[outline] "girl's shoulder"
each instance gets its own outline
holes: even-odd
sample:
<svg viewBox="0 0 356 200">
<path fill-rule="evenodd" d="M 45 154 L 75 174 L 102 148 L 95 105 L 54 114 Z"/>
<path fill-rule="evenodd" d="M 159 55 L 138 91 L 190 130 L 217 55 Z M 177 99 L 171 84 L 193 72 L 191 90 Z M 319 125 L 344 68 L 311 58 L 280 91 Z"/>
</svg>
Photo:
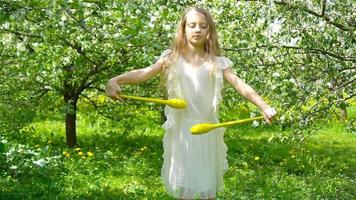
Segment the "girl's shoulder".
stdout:
<svg viewBox="0 0 356 200">
<path fill-rule="evenodd" d="M 163 58 L 169 56 L 171 54 L 171 50 L 169 49 L 164 50 L 161 54 L 160 57 L 161 58 Z"/>
<path fill-rule="evenodd" d="M 158 62 L 162 63 L 163 69 L 164 72 L 167 69 L 169 56 L 171 54 L 171 50 L 169 49 L 165 49 L 167 50 L 163 51 L 156 61 L 157 62 Z"/>
<path fill-rule="evenodd" d="M 229 58 L 222 56 L 216 56 L 215 59 L 217 60 L 215 60 L 218 66 L 219 66 L 223 69 L 231 68 L 233 64 L 233 63 Z"/>
</svg>

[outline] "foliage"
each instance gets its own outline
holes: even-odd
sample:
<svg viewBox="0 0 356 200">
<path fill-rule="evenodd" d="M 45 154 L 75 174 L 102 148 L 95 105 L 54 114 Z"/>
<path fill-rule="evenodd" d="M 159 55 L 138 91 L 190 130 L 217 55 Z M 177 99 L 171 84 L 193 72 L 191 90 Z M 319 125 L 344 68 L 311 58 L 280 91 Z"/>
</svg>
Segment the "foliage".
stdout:
<svg viewBox="0 0 356 200">
<path fill-rule="evenodd" d="M 24 101 L 36 100 L 40 109 L 46 110 L 51 109 L 68 114 L 67 127 L 73 126 L 68 123 L 75 124 L 76 105 L 79 97 L 91 98 L 91 94 L 95 92 L 94 96 L 98 95 L 109 77 L 137 67 L 148 64 L 148 60 L 152 60 L 152 56 L 157 49 L 153 44 L 144 43 L 145 39 L 150 41 L 160 33 L 154 33 L 152 24 L 154 21 L 146 15 L 141 17 L 133 15 L 133 13 L 139 15 L 138 2 L 127 3 L 123 2 L 92 2 L 75 1 L 70 2 L 64 1 L 24 1 L 2 1 L 1 23 L 2 61 L 7 67 L 1 71 L 5 74 L 4 80 L 16 78 L 17 82 L 13 83 L 16 87 L 18 84 L 25 85 L 24 90 L 32 91 Z M 6 82 L 2 87 L 13 92 L 8 96 L 16 96 L 18 91 L 23 89 L 19 87 L 11 88 L 11 83 Z M 73 130 L 67 130 L 68 134 L 75 137 Z M 147 3 L 143 5 L 147 9 L 151 4 Z M 64 99 L 58 103 L 58 98 Z M 14 73 L 18 77 L 13 77 Z M 74 140 L 71 145 L 75 144 Z"/>
<path fill-rule="evenodd" d="M 355 5 L 350 1 L 255 1 L 250 2 L 236 1 L 230 4 L 221 3 L 223 8 L 213 9 L 218 21 L 223 47 L 229 57 L 233 58 L 237 74 L 254 87 L 273 105 L 277 107 L 280 115 L 280 122 L 282 127 L 294 127 L 294 139 L 303 139 L 305 134 L 316 133 L 314 128 L 319 129 L 320 121 L 326 121 L 336 116 L 340 109 L 345 109 L 349 104 L 347 98 L 354 101 L 355 91 L 354 87 L 355 79 L 354 34 L 355 26 L 350 9 Z M 239 101 L 242 99 L 236 97 L 232 90 L 227 90 L 225 101 Z M 218 8 L 218 2 L 213 6 Z M 234 105 L 236 108 L 236 103 L 229 103 Z"/>
</svg>

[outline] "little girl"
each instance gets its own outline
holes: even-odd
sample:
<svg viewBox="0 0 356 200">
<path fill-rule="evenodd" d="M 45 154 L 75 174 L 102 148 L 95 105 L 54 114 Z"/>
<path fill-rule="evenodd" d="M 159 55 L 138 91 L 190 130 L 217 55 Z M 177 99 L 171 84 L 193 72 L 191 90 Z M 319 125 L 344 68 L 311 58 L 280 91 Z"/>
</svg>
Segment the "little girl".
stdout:
<svg viewBox="0 0 356 200">
<path fill-rule="evenodd" d="M 223 79 L 230 83 L 241 95 L 260 108 L 266 121 L 270 124 L 273 117 L 277 114 L 253 89 L 234 74 L 231 68 L 233 63 L 227 58 L 220 56 L 220 50 L 215 25 L 209 12 L 201 8 L 193 7 L 187 9 L 182 16 L 178 26 L 178 31 L 170 49 L 163 52 L 155 64 L 145 68 L 131 71 L 113 78 L 108 81 L 106 92 L 108 96 L 115 100 L 122 100 L 119 96 L 121 90 L 119 85 L 140 83 L 158 74 L 162 73 L 166 76 L 165 83 L 169 98 L 178 98 L 185 99 L 189 105 L 184 109 L 173 109 L 169 107 L 164 108 L 167 120 L 163 125 L 165 132 L 163 140 L 164 152 L 163 156 L 164 160 L 161 173 L 162 180 L 168 193 L 175 198 L 182 199 L 215 199 L 218 192 L 223 190 L 223 175 L 228 166 L 226 155 L 227 149 L 223 139 L 224 129 L 216 129 L 202 135 L 191 135 L 190 127 L 198 123 L 210 122 L 218 123 L 218 109 L 221 98 L 221 90 L 223 86 Z"/>
</svg>

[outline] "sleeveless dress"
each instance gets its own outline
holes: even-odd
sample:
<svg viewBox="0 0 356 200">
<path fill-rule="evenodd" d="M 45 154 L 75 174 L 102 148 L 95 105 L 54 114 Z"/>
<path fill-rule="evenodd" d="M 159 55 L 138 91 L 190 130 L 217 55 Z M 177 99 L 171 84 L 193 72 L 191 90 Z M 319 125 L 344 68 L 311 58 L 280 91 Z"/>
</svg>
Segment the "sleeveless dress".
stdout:
<svg viewBox="0 0 356 200">
<path fill-rule="evenodd" d="M 163 140 L 164 153 L 162 157 L 164 158 L 161 174 L 162 181 L 166 188 L 168 194 L 175 198 L 188 199 L 198 198 L 207 199 L 216 197 L 216 193 L 223 190 L 223 176 L 228 167 L 226 155 L 227 149 L 223 139 L 225 130 L 222 128 L 212 130 L 206 134 L 198 135 L 192 135 L 190 132 L 190 127 L 196 124 L 209 122 L 214 123 L 218 123 L 218 105 L 221 100 L 221 90 L 223 86 L 223 77 L 222 70 L 232 66 L 232 62 L 224 57 L 216 57 L 215 62 L 207 62 L 199 66 L 192 66 L 185 61 L 183 57 L 179 57 L 175 65 L 169 69 L 167 77 L 166 87 L 168 92 L 168 98 L 181 98 L 186 100 L 188 104 L 187 108 L 183 109 L 174 109 L 166 106 L 165 113 L 167 120 L 162 126 L 165 130 L 165 134 Z M 171 50 L 166 50 L 160 57 L 167 56 Z"/>
</svg>

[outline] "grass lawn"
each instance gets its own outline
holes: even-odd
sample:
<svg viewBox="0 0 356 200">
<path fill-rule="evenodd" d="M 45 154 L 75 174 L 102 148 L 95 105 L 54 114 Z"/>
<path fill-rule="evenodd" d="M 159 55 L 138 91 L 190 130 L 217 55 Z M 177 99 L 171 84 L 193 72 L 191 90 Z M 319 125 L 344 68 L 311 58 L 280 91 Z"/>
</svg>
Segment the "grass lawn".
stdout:
<svg viewBox="0 0 356 200">
<path fill-rule="evenodd" d="M 2 145 L 6 153 L 7 163 L 1 167 L 0 192 L 0 199 L 142 199 L 171 199 L 166 193 L 160 181 L 160 170 L 162 163 L 162 142 L 163 132 L 158 123 L 137 123 L 135 127 L 127 128 L 123 125 L 105 120 L 98 116 L 79 115 L 78 140 L 81 149 L 66 149 L 65 144 L 65 138 L 62 121 L 55 119 L 41 119 L 22 130 L 15 144 L 3 140 Z M 275 126 L 262 126 L 255 128 L 249 125 L 234 127 L 227 130 L 225 137 L 226 144 L 229 148 L 228 152 L 229 168 L 225 176 L 225 191 L 219 194 L 219 199 L 351 199 L 356 198 L 355 182 L 356 174 L 356 134 L 347 130 L 346 124 L 334 123 L 326 126 L 303 143 L 298 143 L 280 139 L 289 132 L 282 132 Z M 355 120 L 355 106 L 350 111 L 351 120 Z"/>
</svg>

